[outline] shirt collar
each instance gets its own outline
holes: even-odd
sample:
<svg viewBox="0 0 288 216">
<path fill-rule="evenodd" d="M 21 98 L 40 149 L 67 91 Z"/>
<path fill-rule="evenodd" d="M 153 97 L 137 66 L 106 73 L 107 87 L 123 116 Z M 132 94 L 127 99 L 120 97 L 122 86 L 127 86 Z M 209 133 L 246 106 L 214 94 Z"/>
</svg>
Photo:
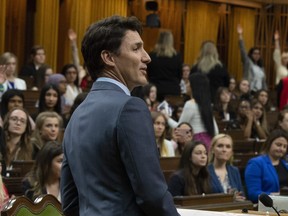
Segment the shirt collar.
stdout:
<svg viewBox="0 0 288 216">
<path fill-rule="evenodd" d="M 102 81 L 112 83 L 116 85 L 122 89 L 125 93 L 126 94 L 129 96 L 131 95 L 129 89 L 122 83 L 114 79 L 109 78 L 105 77 L 99 77 L 101 78 L 97 78 L 96 82 L 98 82 Z"/>
</svg>

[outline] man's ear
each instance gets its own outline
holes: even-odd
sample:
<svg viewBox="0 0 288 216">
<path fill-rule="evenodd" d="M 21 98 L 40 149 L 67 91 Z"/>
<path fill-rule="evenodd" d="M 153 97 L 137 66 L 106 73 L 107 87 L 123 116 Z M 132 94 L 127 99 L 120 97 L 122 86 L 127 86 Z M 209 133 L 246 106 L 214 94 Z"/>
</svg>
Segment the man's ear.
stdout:
<svg viewBox="0 0 288 216">
<path fill-rule="evenodd" d="M 114 58 L 112 53 L 106 50 L 103 50 L 101 53 L 101 57 L 103 61 L 106 65 L 113 66 L 115 65 Z"/>
</svg>

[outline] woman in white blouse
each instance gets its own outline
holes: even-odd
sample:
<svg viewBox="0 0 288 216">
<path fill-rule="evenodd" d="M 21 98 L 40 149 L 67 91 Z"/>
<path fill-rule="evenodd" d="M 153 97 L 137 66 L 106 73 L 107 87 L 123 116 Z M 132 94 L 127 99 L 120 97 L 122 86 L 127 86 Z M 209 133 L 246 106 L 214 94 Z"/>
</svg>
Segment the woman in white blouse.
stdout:
<svg viewBox="0 0 288 216">
<path fill-rule="evenodd" d="M 65 100 L 65 105 L 72 106 L 77 95 L 82 92 L 80 87 L 78 85 L 79 80 L 77 68 L 74 64 L 66 64 L 62 69 L 62 73 L 65 77 L 67 82 L 67 86 L 65 96 L 64 94 Z"/>
<path fill-rule="evenodd" d="M 210 144 L 211 140 L 214 135 L 218 134 L 218 127 L 214 118 L 211 103 L 209 87 L 209 82 L 207 76 L 203 74 L 199 73 L 195 73 L 190 75 L 189 79 L 192 93 L 192 98 L 186 102 L 184 106 L 183 111 L 178 122 L 175 121 L 167 115 L 165 115 L 168 119 L 168 123 L 170 127 L 175 128 L 179 123 L 184 122 L 188 122 L 192 126 L 194 133 L 193 139 L 201 141 L 205 144 L 207 149 L 210 150 Z"/>
<path fill-rule="evenodd" d="M 8 90 L 9 89 L 13 89 L 26 90 L 27 88 L 26 83 L 24 80 L 17 77 L 17 58 L 15 54 L 8 52 L 6 52 L 2 54 L 0 58 L 0 65 L 5 65 L 7 66 L 6 75 L 6 80 L 3 84 L 4 91 Z"/>
</svg>

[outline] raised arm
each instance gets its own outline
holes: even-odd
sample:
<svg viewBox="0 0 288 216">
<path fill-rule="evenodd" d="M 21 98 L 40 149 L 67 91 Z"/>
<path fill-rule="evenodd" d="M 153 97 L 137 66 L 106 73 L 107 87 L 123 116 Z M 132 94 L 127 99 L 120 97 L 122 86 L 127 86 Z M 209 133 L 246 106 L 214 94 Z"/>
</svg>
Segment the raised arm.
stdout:
<svg viewBox="0 0 288 216">
<path fill-rule="evenodd" d="M 79 56 L 78 52 L 77 41 L 77 36 L 76 32 L 72 29 L 69 29 L 68 32 L 68 38 L 69 38 L 72 50 L 72 56 L 73 64 L 77 67 L 79 80 L 79 85 L 81 81 L 86 74 L 85 70 L 83 68 L 80 64 Z"/>
<path fill-rule="evenodd" d="M 241 25 L 239 23 L 237 26 L 237 30 L 239 41 L 239 46 L 240 50 L 241 58 L 244 68 L 244 72 L 243 77 L 249 80 L 251 79 L 248 79 L 249 76 L 247 68 L 249 68 L 249 58 L 245 48 L 245 46 L 243 38 L 243 29 Z"/>
<path fill-rule="evenodd" d="M 279 40 L 280 38 L 278 30 L 276 30 L 274 34 L 275 45 L 275 49 L 279 49 L 280 51 L 280 45 Z"/>
<path fill-rule="evenodd" d="M 275 48 L 273 54 L 273 59 L 276 65 L 276 67 L 282 66 L 281 65 L 281 57 L 280 42 L 279 43 L 280 36 L 278 31 L 275 31 L 274 36 L 275 44 Z"/>
<path fill-rule="evenodd" d="M 68 38 L 69 38 L 72 50 L 72 55 L 73 63 L 77 68 L 79 71 L 80 63 L 78 52 L 77 41 L 77 36 L 76 32 L 72 29 L 69 29 L 68 32 Z"/>
</svg>

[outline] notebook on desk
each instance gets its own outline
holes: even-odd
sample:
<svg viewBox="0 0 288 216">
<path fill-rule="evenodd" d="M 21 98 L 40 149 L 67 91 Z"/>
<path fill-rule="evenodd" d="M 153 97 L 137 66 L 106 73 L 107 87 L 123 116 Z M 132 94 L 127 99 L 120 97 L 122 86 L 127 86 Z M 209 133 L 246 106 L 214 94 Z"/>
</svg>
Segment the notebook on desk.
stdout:
<svg viewBox="0 0 288 216">
<path fill-rule="evenodd" d="M 279 211 L 283 212 L 288 213 L 288 196 L 279 196 L 269 195 L 273 201 L 273 205 L 275 209 L 279 212 Z M 266 212 L 266 211 L 270 212 L 274 212 L 273 208 L 265 207 L 262 202 L 258 201 L 258 211 Z"/>
</svg>

